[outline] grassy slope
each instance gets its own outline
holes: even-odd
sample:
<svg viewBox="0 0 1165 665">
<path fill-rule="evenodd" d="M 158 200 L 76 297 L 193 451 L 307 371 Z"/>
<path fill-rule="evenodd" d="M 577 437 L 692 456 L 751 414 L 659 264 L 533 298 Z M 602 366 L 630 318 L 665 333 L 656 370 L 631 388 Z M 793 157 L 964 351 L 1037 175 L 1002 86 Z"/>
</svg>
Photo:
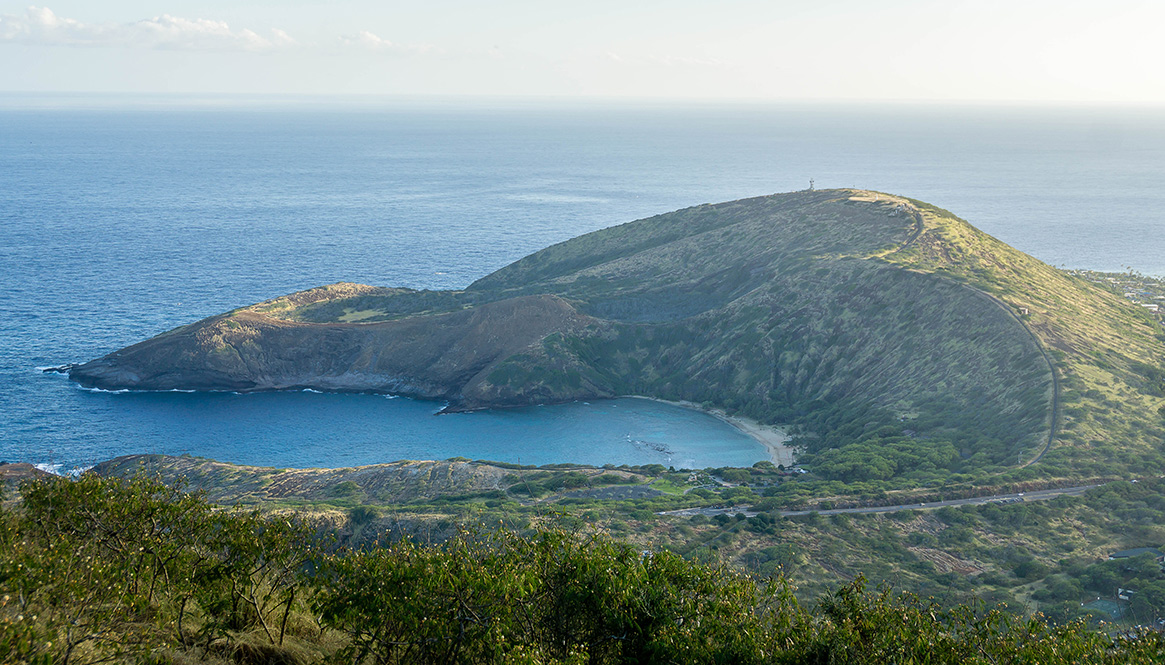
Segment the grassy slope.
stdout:
<svg viewBox="0 0 1165 665">
<path fill-rule="evenodd" d="M 1030 335 L 1006 312 L 969 290 L 868 258 L 890 253 L 912 238 L 916 225 L 899 200 L 881 195 L 879 202 L 847 190 L 790 194 L 689 209 L 589 234 L 539 252 L 474 283 L 469 290 L 505 294 L 552 292 L 577 301 L 583 311 L 619 323 L 602 335 L 550 341 L 553 349 L 582 358 L 593 382 L 610 384 L 615 391 L 713 403 L 774 424 L 801 423 L 810 431 L 892 424 L 900 416 L 918 417 L 913 428 L 926 434 L 957 435 L 956 452 L 977 468 L 1004 464 L 1021 451 L 1034 451 L 1045 440 L 1050 411 L 1051 374 Z M 520 359 L 492 377 L 500 382 L 528 380 Z M 968 466 L 947 460 L 948 468 Z"/>
<path fill-rule="evenodd" d="M 400 461 L 384 464 L 332 469 L 284 469 L 238 465 L 189 456 L 131 455 L 100 463 L 94 469 L 100 475 L 130 477 L 140 469 L 159 475 L 169 483 L 185 483 L 189 490 L 205 492 L 209 500 L 220 503 L 312 505 L 348 508 L 357 505 L 392 505 L 422 502 L 444 496 L 469 497 L 483 499 L 512 486 L 521 494 L 529 495 L 530 483 L 565 474 L 582 474 L 574 485 L 560 480 L 559 487 L 569 489 L 594 483 L 599 486 L 629 482 L 642 483 L 650 479 L 644 475 L 630 471 L 598 469 L 584 466 L 564 465 L 563 469 L 544 470 L 529 466 L 475 461 L 459 458 L 442 461 Z"/>
<path fill-rule="evenodd" d="M 909 269 L 944 275 L 982 290 L 1010 305 L 1017 314 L 1024 307 L 1029 312 L 1021 318 L 1044 346 L 1056 368 L 1060 387 L 1055 439 L 1041 463 L 1040 473 L 1104 474 L 1121 467 L 1140 472 L 1162 470 L 1162 446 L 1165 441 L 1165 421 L 1157 411 L 1165 405 L 1165 397 L 1151 385 L 1145 369 L 1165 365 L 1165 333 L 1148 312 L 1120 295 L 1067 272 L 1053 268 L 977 230 L 945 210 L 916 201 L 926 228 L 919 238 L 900 251 L 881 258 Z"/>
</svg>

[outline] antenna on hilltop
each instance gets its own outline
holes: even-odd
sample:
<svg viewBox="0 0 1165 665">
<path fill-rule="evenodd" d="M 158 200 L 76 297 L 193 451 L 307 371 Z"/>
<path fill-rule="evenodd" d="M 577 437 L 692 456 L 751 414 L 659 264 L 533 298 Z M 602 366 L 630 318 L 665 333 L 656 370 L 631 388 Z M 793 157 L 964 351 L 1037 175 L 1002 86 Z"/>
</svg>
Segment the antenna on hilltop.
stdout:
<svg viewBox="0 0 1165 665">
<path fill-rule="evenodd" d="M 810 178 L 809 181 L 809 186 L 808 190 L 810 191 L 814 191 L 814 179 Z"/>
</svg>

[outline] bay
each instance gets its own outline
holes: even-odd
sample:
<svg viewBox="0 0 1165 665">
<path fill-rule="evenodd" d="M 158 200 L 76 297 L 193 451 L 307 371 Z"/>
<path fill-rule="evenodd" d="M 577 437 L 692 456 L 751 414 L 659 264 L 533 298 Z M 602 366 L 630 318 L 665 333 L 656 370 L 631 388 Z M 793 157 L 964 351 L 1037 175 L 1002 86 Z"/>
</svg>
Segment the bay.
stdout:
<svg viewBox="0 0 1165 665">
<path fill-rule="evenodd" d="M 804 188 L 812 177 L 818 187 L 856 186 L 908 195 L 952 210 L 980 228 L 1053 265 L 1165 275 L 1165 115 L 1154 109 L 948 107 L 930 106 L 754 106 L 724 107 L 412 104 L 234 104 L 40 107 L 0 102 L 0 434 L 0 460 L 82 465 L 123 452 L 181 452 L 263 464 L 339 466 L 403 458 L 461 456 L 504 460 L 655 463 L 660 457 L 633 447 L 664 430 L 613 419 L 609 410 L 568 405 L 493 414 L 431 417 L 439 405 L 356 395 L 93 395 L 35 367 L 86 360 L 198 318 L 304 288 L 339 281 L 424 288 L 458 288 L 530 252 L 585 232 L 686 206 Z M 707 416 L 638 400 L 619 408 L 676 425 L 660 436 L 671 451 L 695 450 L 677 466 L 747 463 L 766 457 L 758 444 L 742 455 L 740 432 Z M 713 437 L 681 442 L 688 429 L 720 433 Z"/>
</svg>

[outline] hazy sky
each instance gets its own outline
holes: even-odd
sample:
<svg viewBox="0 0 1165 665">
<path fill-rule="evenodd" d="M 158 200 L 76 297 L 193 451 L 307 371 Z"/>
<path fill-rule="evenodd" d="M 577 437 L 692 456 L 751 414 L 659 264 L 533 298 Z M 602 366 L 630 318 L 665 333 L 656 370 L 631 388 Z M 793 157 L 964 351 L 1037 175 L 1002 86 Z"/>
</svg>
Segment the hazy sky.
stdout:
<svg viewBox="0 0 1165 665">
<path fill-rule="evenodd" d="M 822 100 L 826 99 L 1044 101 L 1165 104 L 1165 3 L 1160 0 L 940 0 L 853 0 L 587 1 L 333 0 L 55 0 L 35 6 L 0 0 L 0 91 L 580 96 L 722 100 Z"/>
</svg>

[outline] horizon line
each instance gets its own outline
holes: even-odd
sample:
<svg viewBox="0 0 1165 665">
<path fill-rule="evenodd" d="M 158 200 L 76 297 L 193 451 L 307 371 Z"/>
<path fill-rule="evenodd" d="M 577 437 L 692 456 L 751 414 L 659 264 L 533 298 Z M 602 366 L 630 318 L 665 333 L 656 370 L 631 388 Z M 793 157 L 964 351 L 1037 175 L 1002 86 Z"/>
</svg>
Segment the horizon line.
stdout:
<svg viewBox="0 0 1165 665">
<path fill-rule="evenodd" d="M 646 108 L 680 104 L 687 108 L 840 107 L 866 106 L 873 108 L 911 107 L 920 108 L 973 108 L 1123 110 L 1160 110 L 1165 108 L 1165 101 L 1035 100 L 1030 99 L 864 98 L 744 98 L 652 97 L 539 94 L 483 95 L 475 94 L 307 93 L 176 92 L 172 91 L 145 92 L 139 91 L 28 91 L 0 90 L 0 109 L 73 108 L 94 108 L 265 107 L 327 107 L 356 105 L 367 108 L 400 106 L 475 107 L 562 107 L 566 106 Z"/>
</svg>

